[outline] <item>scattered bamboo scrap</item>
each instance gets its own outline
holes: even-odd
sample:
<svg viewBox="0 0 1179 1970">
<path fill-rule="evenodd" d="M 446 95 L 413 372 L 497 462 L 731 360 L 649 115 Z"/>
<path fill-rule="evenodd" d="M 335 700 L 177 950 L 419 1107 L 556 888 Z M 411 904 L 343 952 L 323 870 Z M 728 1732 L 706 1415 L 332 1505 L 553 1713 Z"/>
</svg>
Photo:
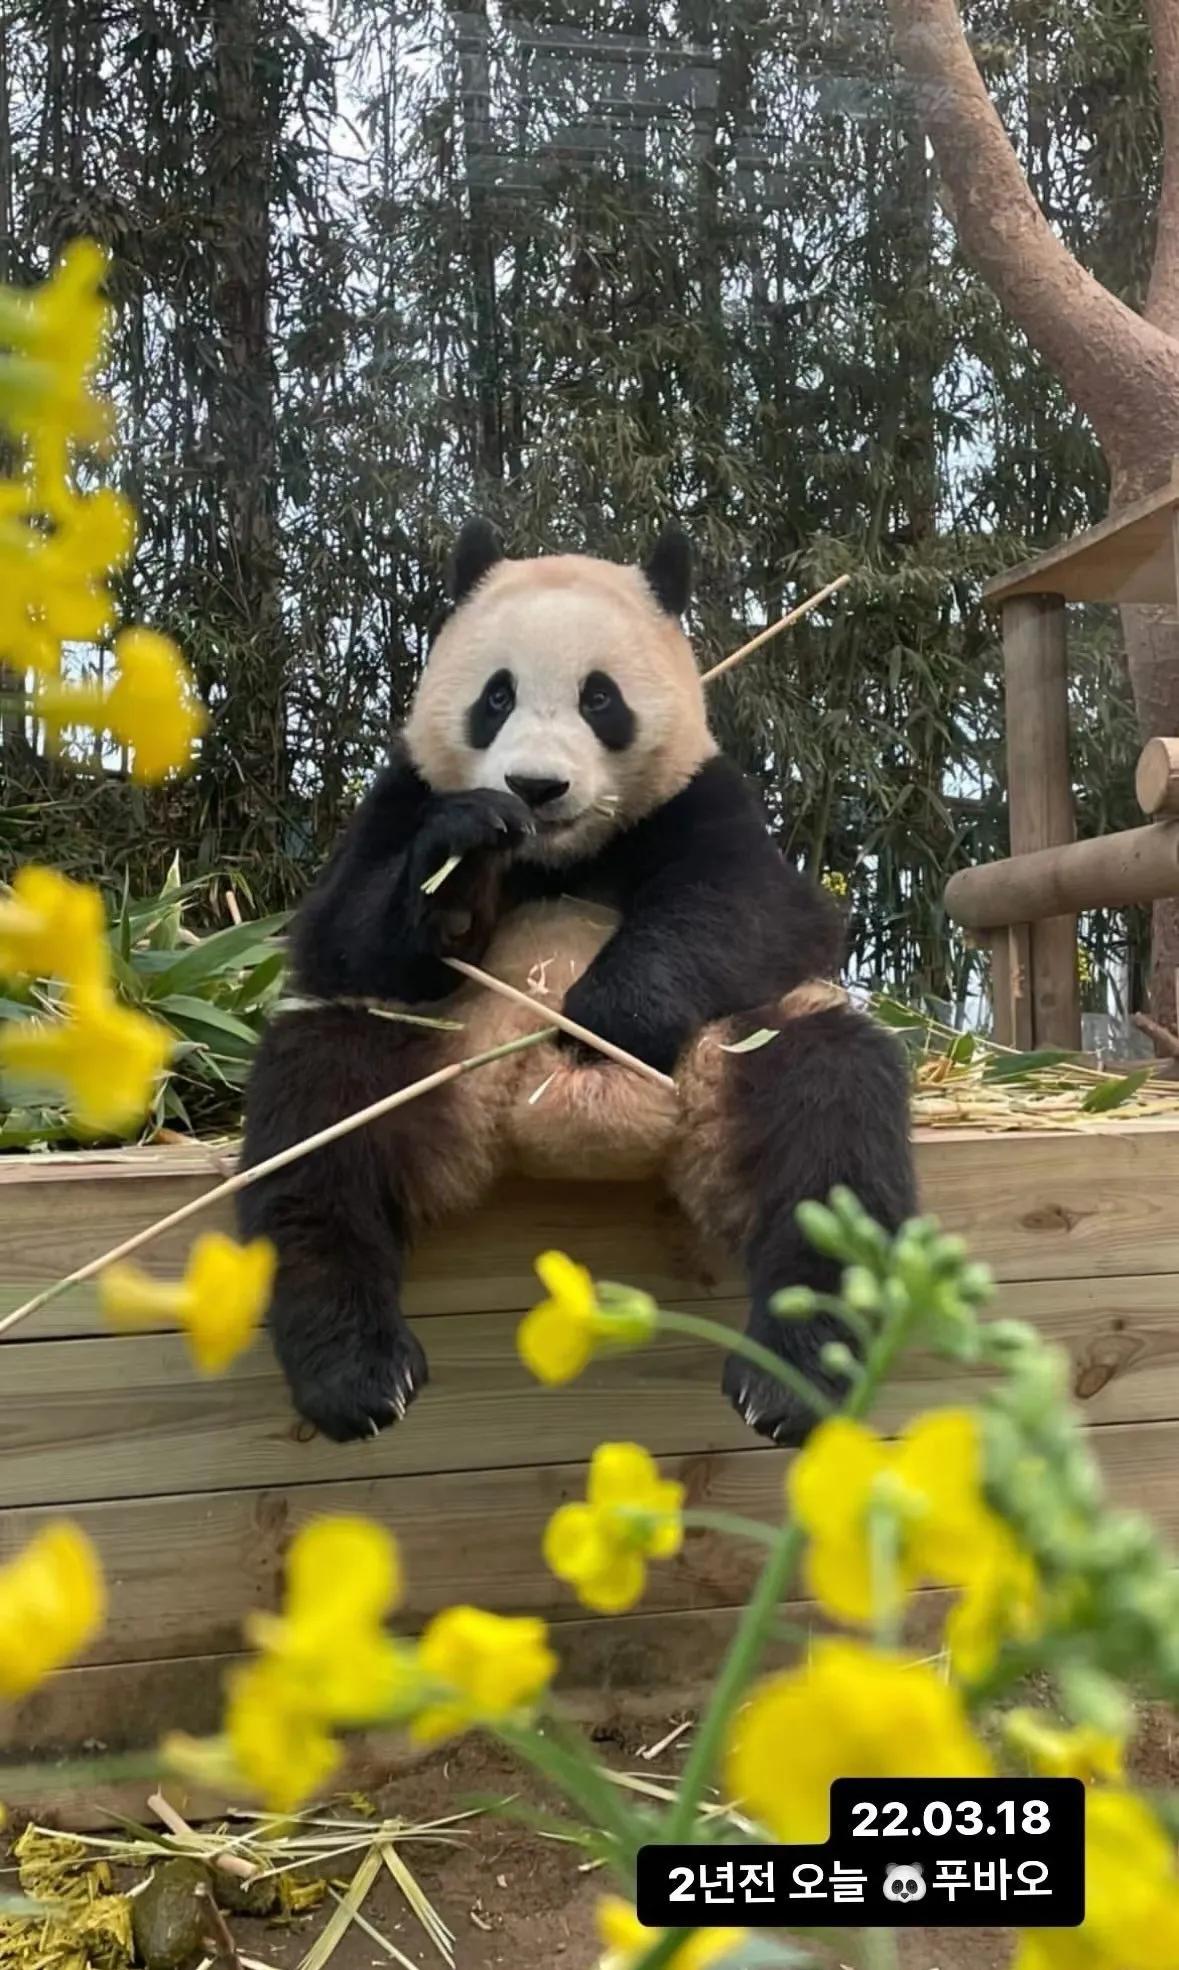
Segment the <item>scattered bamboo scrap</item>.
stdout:
<svg viewBox="0 0 1179 1970">
<path fill-rule="evenodd" d="M 1155 1062 L 1132 1068 L 1102 1069 L 1071 1053 L 1048 1049 L 1028 1053 L 1006 1048 L 980 1035 L 957 1030 L 931 1016 L 881 995 L 871 1002 L 876 1016 L 899 1034 L 909 1048 L 913 1063 L 912 1106 L 914 1124 L 921 1127 L 999 1132 L 1058 1132 L 1099 1128 L 1111 1121 L 1140 1123 L 1145 1119 L 1179 1120 L 1179 1082 L 1159 1076 Z"/>
<path fill-rule="evenodd" d="M 265 1906 L 270 1920 L 279 1923 L 301 1916 L 331 1897 L 336 1906 L 302 1957 L 297 1970 L 324 1970 L 353 1922 L 396 1964 L 417 1970 L 420 1966 L 383 1933 L 363 1907 L 377 1879 L 387 1873 L 434 1951 L 453 1970 L 455 1939 L 405 1859 L 403 1847 L 414 1842 L 457 1843 L 475 1810 L 420 1823 L 370 1816 L 356 1818 L 310 1812 L 284 1818 L 235 1812 L 217 1826 L 198 1830 L 169 1811 L 164 1831 L 136 1827 L 111 1835 L 66 1834 L 37 1824 L 26 1828 L 13 1850 L 21 1887 L 37 1908 L 34 1914 L 0 1915 L 0 1970 L 129 1970 L 134 1960 L 133 1907 L 150 1880 L 150 1873 L 123 1892 L 115 1891 L 114 1868 L 144 1871 L 178 1859 L 205 1864 L 220 1900 L 228 1874 L 250 1898 L 268 1884 L 274 1893 Z M 270 1970 L 268 1965 L 234 1949 L 242 1970 Z"/>
</svg>

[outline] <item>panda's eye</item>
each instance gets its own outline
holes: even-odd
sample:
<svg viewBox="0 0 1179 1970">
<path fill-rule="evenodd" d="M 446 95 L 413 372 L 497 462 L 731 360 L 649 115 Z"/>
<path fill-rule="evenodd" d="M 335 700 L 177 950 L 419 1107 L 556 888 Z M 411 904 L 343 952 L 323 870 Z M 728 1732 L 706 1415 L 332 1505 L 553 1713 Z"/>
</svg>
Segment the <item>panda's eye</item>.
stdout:
<svg viewBox="0 0 1179 1970">
<path fill-rule="evenodd" d="M 484 704 L 487 710 L 493 714 L 500 714 L 508 711 L 513 707 L 515 700 L 514 687 L 510 678 L 505 676 L 491 680 L 484 692 Z"/>
<path fill-rule="evenodd" d="M 592 714 L 604 713 L 614 702 L 614 689 L 606 678 L 590 678 L 583 687 L 581 694 L 581 708 Z"/>
</svg>

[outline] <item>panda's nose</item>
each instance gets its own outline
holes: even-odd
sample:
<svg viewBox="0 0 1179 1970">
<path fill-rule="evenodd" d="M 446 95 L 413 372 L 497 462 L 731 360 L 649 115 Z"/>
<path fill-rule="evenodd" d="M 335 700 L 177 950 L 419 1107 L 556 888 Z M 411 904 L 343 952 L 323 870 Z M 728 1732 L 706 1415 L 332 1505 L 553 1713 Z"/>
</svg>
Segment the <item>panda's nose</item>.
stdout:
<svg viewBox="0 0 1179 1970">
<path fill-rule="evenodd" d="M 507 787 L 533 809 L 538 809 L 562 796 L 568 791 L 569 781 L 564 779 L 507 774 L 505 780 Z"/>
</svg>

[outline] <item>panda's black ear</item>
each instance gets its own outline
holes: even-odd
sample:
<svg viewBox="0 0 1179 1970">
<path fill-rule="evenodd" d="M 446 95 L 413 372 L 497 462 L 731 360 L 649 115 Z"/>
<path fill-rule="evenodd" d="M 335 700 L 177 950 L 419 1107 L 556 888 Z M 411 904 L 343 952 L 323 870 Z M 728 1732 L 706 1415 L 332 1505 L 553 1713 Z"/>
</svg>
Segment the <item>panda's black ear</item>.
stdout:
<svg viewBox="0 0 1179 1970">
<path fill-rule="evenodd" d="M 476 585 L 504 556 L 502 544 L 492 524 L 484 518 L 476 516 L 467 520 L 460 532 L 452 557 L 449 586 L 452 599 L 456 605 L 462 603 Z"/>
<path fill-rule="evenodd" d="M 692 550 L 687 536 L 679 525 L 673 522 L 664 528 L 644 566 L 645 577 L 661 608 L 677 618 L 685 615 L 691 599 L 692 583 Z"/>
</svg>

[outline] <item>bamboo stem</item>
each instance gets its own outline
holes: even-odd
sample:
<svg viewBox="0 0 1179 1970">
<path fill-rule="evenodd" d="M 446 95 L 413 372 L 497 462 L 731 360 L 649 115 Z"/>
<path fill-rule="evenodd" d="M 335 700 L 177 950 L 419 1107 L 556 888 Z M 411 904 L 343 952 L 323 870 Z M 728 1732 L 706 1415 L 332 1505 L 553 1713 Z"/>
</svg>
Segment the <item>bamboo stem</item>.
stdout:
<svg viewBox="0 0 1179 1970">
<path fill-rule="evenodd" d="M 117 1262 L 174 1227 L 263 1178 L 425 1094 L 489 1062 L 533 1046 L 553 1036 L 555 1028 L 551 1025 L 440 1069 L 346 1117 L 245 1170 L 239 1170 L 230 1178 L 121 1242 L 32 1297 L 0 1320 L 0 1335 L 6 1334 L 22 1320 L 58 1298 L 66 1289 L 90 1280 L 112 1263 Z"/>
<path fill-rule="evenodd" d="M 777 621 L 760 632 L 737 650 L 701 675 L 701 683 L 708 683 L 730 670 L 779 634 L 800 620 L 849 583 L 852 575 L 844 573 Z"/>
<path fill-rule="evenodd" d="M 535 997 L 496 978 L 464 960 L 449 958 L 444 961 L 454 971 L 535 1013 L 541 1011 L 545 1017 L 562 1030 L 658 1085 L 674 1093 L 676 1088 L 674 1080 L 623 1049 L 603 1039 L 562 1012 L 539 1005 Z"/>
</svg>

